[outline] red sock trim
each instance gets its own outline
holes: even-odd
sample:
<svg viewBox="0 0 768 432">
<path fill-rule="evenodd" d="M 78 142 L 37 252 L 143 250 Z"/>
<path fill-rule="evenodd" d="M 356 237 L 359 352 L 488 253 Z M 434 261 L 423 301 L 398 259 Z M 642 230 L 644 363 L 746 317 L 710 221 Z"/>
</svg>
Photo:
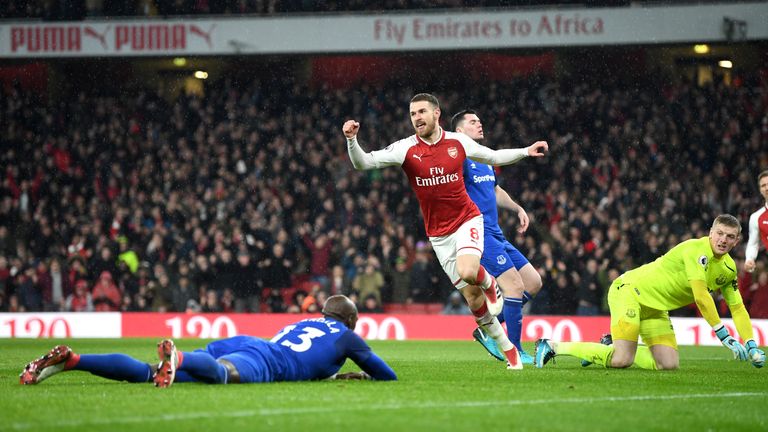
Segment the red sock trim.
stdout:
<svg viewBox="0 0 768 432">
<path fill-rule="evenodd" d="M 65 363 L 64 368 L 64 370 L 69 370 L 73 368 L 79 363 L 80 358 L 80 354 L 72 353 L 69 358 Z"/>
<path fill-rule="evenodd" d="M 179 351 L 177 351 L 177 358 L 178 360 L 177 365 L 177 369 L 182 366 L 181 365 L 184 357 L 183 352 Z"/>
<path fill-rule="evenodd" d="M 482 317 L 488 312 L 488 308 L 485 302 L 483 302 L 482 306 L 476 310 L 472 311 L 473 315 L 478 318 Z"/>
<path fill-rule="evenodd" d="M 514 346 L 510 349 L 504 352 L 505 355 L 512 366 L 516 366 L 517 364 L 518 356 L 516 347 L 513 345 Z"/>
<path fill-rule="evenodd" d="M 476 284 L 482 286 L 484 281 L 486 277 L 486 271 L 482 265 L 480 265 L 476 277 Z"/>
</svg>

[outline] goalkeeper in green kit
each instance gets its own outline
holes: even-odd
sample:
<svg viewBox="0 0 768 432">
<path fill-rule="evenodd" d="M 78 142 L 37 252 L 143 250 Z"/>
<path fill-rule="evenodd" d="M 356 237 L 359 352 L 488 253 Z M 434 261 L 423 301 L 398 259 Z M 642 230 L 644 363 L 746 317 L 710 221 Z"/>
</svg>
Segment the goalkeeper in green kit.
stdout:
<svg viewBox="0 0 768 432">
<path fill-rule="evenodd" d="M 556 356 L 565 355 L 580 358 L 586 362 L 613 368 L 625 368 L 634 365 L 646 369 L 678 369 L 679 357 L 675 335 L 668 312 L 695 302 L 702 315 L 725 347 L 731 350 L 737 359 L 751 362 L 757 368 L 763 367 L 766 355 L 755 343 L 750 319 L 738 289 L 736 264 L 729 254 L 741 238 L 741 225 L 735 217 L 725 214 L 714 219 L 709 236 L 682 242 L 653 262 L 627 272 L 616 279 L 610 287 L 608 297 L 611 319 L 612 345 L 582 342 L 558 342 L 543 338 L 536 342 L 535 365 L 540 368 Z M 710 292 L 720 291 L 729 308 L 739 336 L 745 341 L 744 345 L 731 335 L 721 321 Z M 639 335 L 646 345 L 638 346 Z"/>
</svg>

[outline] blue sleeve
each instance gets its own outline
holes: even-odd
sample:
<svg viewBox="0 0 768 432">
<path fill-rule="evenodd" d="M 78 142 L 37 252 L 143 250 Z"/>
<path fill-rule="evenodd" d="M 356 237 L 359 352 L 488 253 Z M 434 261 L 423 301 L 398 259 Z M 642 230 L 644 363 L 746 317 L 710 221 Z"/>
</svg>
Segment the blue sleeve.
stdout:
<svg viewBox="0 0 768 432">
<path fill-rule="evenodd" d="M 469 171 L 470 167 L 469 162 L 470 164 L 470 159 L 466 158 L 464 161 L 463 166 L 463 179 L 466 184 L 468 177 L 469 179 Z"/>
<path fill-rule="evenodd" d="M 397 380 L 397 376 L 390 366 L 374 353 L 363 339 L 352 331 L 348 331 L 340 339 L 345 355 L 357 364 L 360 368 L 374 379 L 384 381 L 393 380 Z"/>
</svg>

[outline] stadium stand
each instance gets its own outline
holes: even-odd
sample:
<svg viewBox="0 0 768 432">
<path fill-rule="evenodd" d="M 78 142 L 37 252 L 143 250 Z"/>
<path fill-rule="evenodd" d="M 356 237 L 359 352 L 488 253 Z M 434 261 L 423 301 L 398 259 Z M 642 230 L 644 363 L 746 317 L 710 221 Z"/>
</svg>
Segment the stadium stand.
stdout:
<svg viewBox="0 0 768 432">
<path fill-rule="evenodd" d="M 171 100 L 149 91 L 106 94 L 99 89 L 82 89 L 65 104 L 15 84 L 4 87 L 0 101 L 2 136 L 0 208 L 0 307 L 5 311 L 66 309 L 80 280 L 91 290 L 106 271 L 117 286 L 121 300 L 101 299 L 102 309 L 149 310 L 302 311 L 312 306 L 306 297 L 339 292 L 351 295 L 353 278 L 371 261 L 386 279 L 380 294 L 386 310 L 436 312 L 452 290 L 431 253 L 419 254 L 425 240 L 419 210 L 403 175 L 397 170 L 355 172 L 345 154 L 339 127 L 348 115 L 365 123 L 360 142 L 373 149 L 410 133 L 404 110 L 412 90 L 396 82 L 366 85 L 351 93 L 277 77 L 249 81 L 221 80 L 208 86 L 205 98 L 182 94 Z M 534 223 L 525 237 L 515 234 L 512 215 L 504 229 L 541 272 L 545 287 L 532 306 L 531 313 L 575 314 L 582 283 L 597 280 L 603 290 L 612 276 L 651 259 L 686 237 L 706 235 L 708 222 L 721 212 L 730 212 L 745 222 L 755 203 L 754 173 L 768 166 L 768 81 L 764 75 L 746 75 L 701 86 L 688 81 L 622 83 L 612 80 L 575 81 L 539 75 L 438 92 L 447 114 L 470 105 L 482 114 L 490 141 L 507 146 L 522 146 L 540 138 L 549 140 L 552 151 L 547 161 L 526 161 L 500 171 L 501 184 L 526 208 Z M 586 267 L 591 258 L 597 265 L 597 275 Z"/>
</svg>

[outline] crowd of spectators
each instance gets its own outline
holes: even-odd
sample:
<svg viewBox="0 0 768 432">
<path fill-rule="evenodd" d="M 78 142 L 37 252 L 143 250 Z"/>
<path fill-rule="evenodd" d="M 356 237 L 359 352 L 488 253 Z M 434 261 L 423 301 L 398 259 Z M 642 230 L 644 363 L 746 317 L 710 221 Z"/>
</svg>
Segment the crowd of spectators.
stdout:
<svg viewBox="0 0 768 432">
<path fill-rule="evenodd" d="M 384 303 L 447 302 L 452 289 L 426 240 L 419 208 L 405 176 L 397 168 L 358 172 L 349 163 L 340 127 L 348 117 L 361 121 L 360 142 L 370 150 L 412 134 L 407 114 L 408 101 L 416 90 L 400 83 L 361 86 L 347 92 L 297 83 L 283 75 L 270 79 L 245 82 L 223 79 L 206 87 L 206 96 L 182 95 L 170 101 L 151 91 L 104 93 L 85 89 L 65 102 L 40 99 L 36 93 L 13 87 L 0 96 L 0 169 L 0 310 L 244 311 L 313 312 L 329 294 L 350 294 L 365 312 L 381 311 Z M 728 211 L 744 223 L 760 203 L 755 176 L 768 165 L 768 81 L 748 75 L 728 85 L 718 80 L 702 87 L 687 81 L 656 83 L 573 80 L 534 76 L 438 91 L 445 122 L 453 112 L 472 106 L 482 117 L 489 145 L 519 148 L 541 138 L 550 142 L 550 156 L 499 169 L 500 184 L 527 210 L 533 224 L 526 234 L 517 234 L 514 214 L 501 211 L 502 228 L 541 273 L 545 287 L 531 305 L 531 314 L 603 314 L 606 287 L 617 274 L 650 261 L 684 239 L 706 235 L 715 215 Z M 765 298 L 766 280 L 742 276 L 745 299 Z M 749 312 L 767 318 L 764 300 Z M 733 252 L 738 263 L 743 259 L 743 246 Z"/>
</svg>

